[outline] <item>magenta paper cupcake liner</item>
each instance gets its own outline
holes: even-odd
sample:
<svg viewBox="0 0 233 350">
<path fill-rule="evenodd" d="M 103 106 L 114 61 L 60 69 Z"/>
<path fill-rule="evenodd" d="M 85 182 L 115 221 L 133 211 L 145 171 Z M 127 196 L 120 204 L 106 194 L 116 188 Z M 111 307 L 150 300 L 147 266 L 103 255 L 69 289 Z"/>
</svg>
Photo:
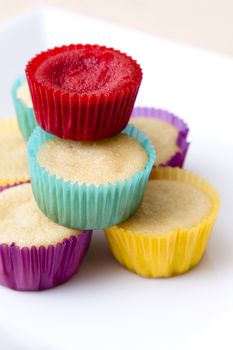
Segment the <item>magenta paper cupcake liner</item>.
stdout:
<svg viewBox="0 0 233 350">
<path fill-rule="evenodd" d="M 24 291 L 22 290 L 33 291 L 51 288 L 64 283 L 78 271 L 86 252 L 89 246 L 92 234 L 92 230 L 84 230 L 82 232 L 54 245 L 35 247 L 19 247 L 13 243 L 11 245 L 7 244 L 0 244 L 0 284 L 9 288 Z"/>
<path fill-rule="evenodd" d="M 13 187 L 23 184 L 28 183 L 31 181 L 29 180 L 27 181 L 18 181 L 12 184 L 11 182 L 11 184 L 7 184 L 3 186 L 0 185 L 0 192 L 2 192 L 2 191 L 11 187 Z"/>
<path fill-rule="evenodd" d="M 179 146 L 180 150 L 173 155 L 167 162 L 159 165 L 160 166 L 165 166 L 178 167 L 182 168 L 184 163 L 187 152 L 190 144 L 187 140 L 188 132 L 189 134 L 189 129 L 187 125 L 183 120 L 172 113 L 165 110 L 153 108 L 145 107 L 135 107 L 132 113 L 132 117 L 136 117 L 135 118 L 144 116 L 161 120 L 169 123 L 179 130 L 177 141 L 177 145 Z"/>
</svg>

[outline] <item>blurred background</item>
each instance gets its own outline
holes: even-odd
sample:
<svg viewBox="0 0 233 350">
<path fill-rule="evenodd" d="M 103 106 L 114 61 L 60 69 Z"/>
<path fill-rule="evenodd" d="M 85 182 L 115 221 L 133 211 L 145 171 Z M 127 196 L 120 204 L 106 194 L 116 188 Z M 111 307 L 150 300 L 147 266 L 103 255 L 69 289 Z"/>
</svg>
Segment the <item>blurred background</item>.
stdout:
<svg viewBox="0 0 233 350">
<path fill-rule="evenodd" d="M 170 38 L 180 42 L 183 42 L 212 50 L 229 55 L 233 55 L 233 0 L 113 0 L 109 1 L 105 0 L 44 0 L 43 4 L 57 5 L 66 9 L 77 11 L 81 13 L 105 19 L 116 23 L 121 24 L 152 33 L 162 37 Z M 0 22 L 1 22 L 41 1 L 34 0 L 0 0 Z"/>
</svg>

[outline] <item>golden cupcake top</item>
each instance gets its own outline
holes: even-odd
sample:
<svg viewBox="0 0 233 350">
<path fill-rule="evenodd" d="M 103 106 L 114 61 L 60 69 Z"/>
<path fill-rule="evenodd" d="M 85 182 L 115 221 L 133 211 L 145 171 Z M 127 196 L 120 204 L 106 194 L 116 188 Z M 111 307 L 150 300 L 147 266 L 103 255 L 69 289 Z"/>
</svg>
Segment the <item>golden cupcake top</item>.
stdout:
<svg viewBox="0 0 233 350">
<path fill-rule="evenodd" d="M 163 164 L 170 160 L 180 149 L 177 143 L 178 136 L 179 134 L 179 130 L 168 122 L 146 116 L 141 116 L 134 118 L 136 117 L 130 119 L 130 123 L 134 125 L 148 136 L 153 144 L 156 150 L 156 158 L 155 165 Z"/>
<path fill-rule="evenodd" d="M 27 155 L 26 146 L 18 128 L 18 126 L 16 118 L 6 118 L 1 120 L 0 121 L 0 185 L 2 184 L 14 182 L 17 179 L 21 181 L 25 180 L 29 178 L 29 172 Z"/>
<path fill-rule="evenodd" d="M 95 142 L 76 142 L 62 139 L 54 138 L 47 141 L 42 145 L 37 154 L 37 160 L 40 165 L 46 169 L 49 173 L 72 183 L 77 182 L 80 184 L 85 183 L 88 185 L 92 184 L 96 185 L 112 183 L 128 179 L 136 173 L 144 168 L 148 159 L 148 155 L 144 149 L 136 139 L 124 134 L 120 134 L 114 137 Z"/>
<path fill-rule="evenodd" d="M 64 239 L 81 232 L 79 231 L 67 228 L 59 225 L 48 219 L 39 209 L 33 197 L 31 186 L 30 184 L 24 184 L 5 190 L 0 193 L 0 243 L 12 244 L 13 243 L 21 247 L 42 246 L 46 247 L 51 244 L 55 244 L 64 240 Z"/>
<path fill-rule="evenodd" d="M 177 229 L 190 229 L 209 216 L 213 207 L 211 199 L 202 191 L 198 188 L 190 184 L 173 180 L 160 179 L 162 180 L 150 180 L 141 206 L 138 210 L 135 215 L 125 222 L 119 225 L 123 229 L 138 233 L 147 234 L 168 234 Z"/>
<path fill-rule="evenodd" d="M 26 107 L 31 108 L 32 108 L 32 102 L 30 93 L 28 85 L 26 81 L 17 89 L 16 94 L 17 97 Z"/>
</svg>

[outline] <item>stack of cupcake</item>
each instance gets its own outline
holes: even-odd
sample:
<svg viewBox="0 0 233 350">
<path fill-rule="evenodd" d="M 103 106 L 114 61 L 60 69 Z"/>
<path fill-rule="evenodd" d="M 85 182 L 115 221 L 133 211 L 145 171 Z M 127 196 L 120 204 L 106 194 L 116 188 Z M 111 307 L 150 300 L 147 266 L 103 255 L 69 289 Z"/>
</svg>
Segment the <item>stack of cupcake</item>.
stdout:
<svg viewBox="0 0 233 350">
<path fill-rule="evenodd" d="M 31 184 L 22 184 L 3 191 L 0 196 L 0 211 L 4 233 L 0 250 L 0 282 L 9 287 L 22 290 L 34 290 L 48 288 L 63 283 L 77 271 L 88 247 L 93 229 L 104 229 L 114 257 L 128 269 L 146 277 L 162 277 L 183 273 L 197 264 L 204 253 L 219 206 L 219 198 L 214 189 L 200 177 L 178 168 L 182 167 L 189 144 L 187 140 L 188 128 L 182 120 L 167 111 L 145 108 L 133 108 L 142 78 L 142 71 L 137 62 L 127 55 L 113 49 L 95 45 L 69 45 L 43 52 L 31 59 L 26 68 L 26 75 L 30 91 L 29 96 L 25 80 L 18 79 L 13 88 L 13 96 L 20 129 L 28 148 Z"/>
</svg>

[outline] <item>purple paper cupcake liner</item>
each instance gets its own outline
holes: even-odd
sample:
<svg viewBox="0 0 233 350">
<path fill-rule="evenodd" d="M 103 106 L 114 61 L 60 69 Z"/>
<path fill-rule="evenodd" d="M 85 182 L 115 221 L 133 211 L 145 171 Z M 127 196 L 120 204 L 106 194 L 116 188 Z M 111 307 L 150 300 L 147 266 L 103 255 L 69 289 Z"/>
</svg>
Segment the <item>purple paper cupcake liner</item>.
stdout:
<svg viewBox="0 0 233 350">
<path fill-rule="evenodd" d="M 182 168 L 184 163 L 187 152 L 190 144 L 187 140 L 189 129 L 186 123 L 181 119 L 172 113 L 165 110 L 153 108 L 145 107 L 135 107 L 133 110 L 132 117 L 136 118 L 144 116 L 149 116 L 147 117 L 158 119 L 169 123 L 179 130 L 177 141 L 177 145 L 179 146 L 180 150 L 175 153 L 166 163 L 159 164 L 159 166 L 165 166 L 178 167 Z"/>
<path fill-rule="evenodd" d="M 13 243 L 11 245 L 7 244 L 0 244 L 0 284 L 12 289 L 24 291 L 32 291 L 48 289 L 64 283 L 73 276 L 75 272 L 77 272 L 80 266 L 91 241 L 92 231 L 90 230 L 85 230 L 80 233 L 72 236 L 54 245 L 35 247 L 19 247 Z"/>
<path fill-rule="evenodd" d="M 31 181 L 29 180 L 27 181 L 21 181 L 23 182 L 19 181 L 12 184 L 7 184 L 3 186 L 0 185 L 0 192 L 1 192 L 6 189 L 17 186 L 23 184 L 28 183 Z"/>
</svg>

